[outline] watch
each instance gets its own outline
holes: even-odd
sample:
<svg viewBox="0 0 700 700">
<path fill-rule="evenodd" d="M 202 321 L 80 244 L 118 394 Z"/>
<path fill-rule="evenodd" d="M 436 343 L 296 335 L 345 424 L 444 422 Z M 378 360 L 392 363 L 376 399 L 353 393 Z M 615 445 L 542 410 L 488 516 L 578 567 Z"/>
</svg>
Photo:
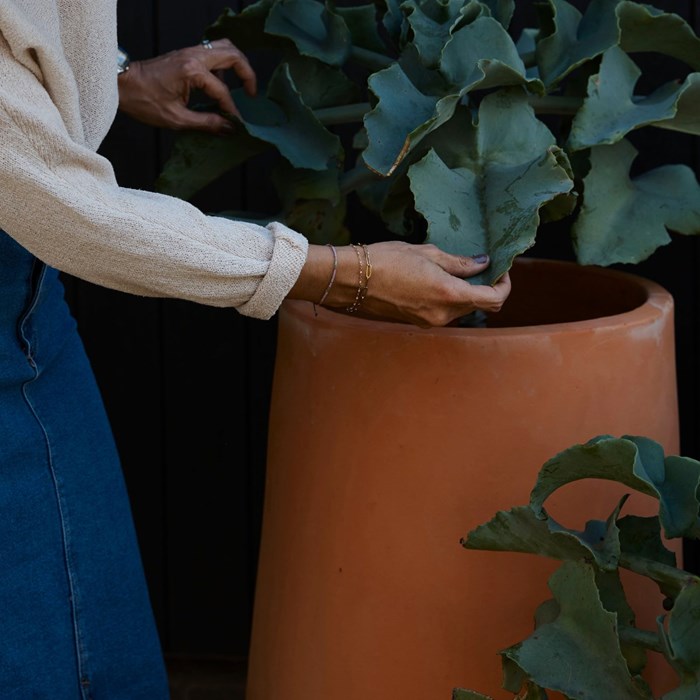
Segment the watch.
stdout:
<svg viewBox="0 0 700 700">
<path fill-rule="evenodd" d="M 120 75 L 128 71 L 130 64 L 130 59 L 129 55 L 125 50 L 118 46 L 117 53 L 117 74 Z"/>
</svg>

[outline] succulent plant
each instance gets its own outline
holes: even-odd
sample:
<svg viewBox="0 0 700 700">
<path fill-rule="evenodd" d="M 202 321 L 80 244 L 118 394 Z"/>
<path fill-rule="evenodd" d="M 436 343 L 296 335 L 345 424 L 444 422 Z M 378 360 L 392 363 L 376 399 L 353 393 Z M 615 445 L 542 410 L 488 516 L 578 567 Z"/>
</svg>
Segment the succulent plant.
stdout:
<svg viewBox="0 0 700 700">
<path fill-rule="evenodd" d="M 264 217 L 283 221 L 317 243 L 349 241 L 347 214 L 350 195 L 381 218 L 387 237 L 433 242 L 446 250 L 466 255 L 488 252 L 493 260 L 484 281 L 492 282 L 509 269 L 514 258 L 532 247 L 542 222 L 564 220 L 569 224 L 576 257 L 583 264 L 637 263 L 671 240 L 669 233 L 700 233 L 700 186 L 690 167 L 671 163 L 640 174 L 635 171 L 634 132 L 642 128 L 665 129 L 697 136 L 700 132 L 700 39 L 682 17 L 657 7 L 628 0 L 592 0 L 575 4 L 562 0 L 523 2 L 519 10 L 530 11 L 537 26 L 513 30 L 514 0 L 379 0 L 372 4 L 340 6 L 329 0 L 260 0 L 237 13 L 228 8 L 205 32 L 208 39 L 228 37 L 245 52 L 269 51 L 262 95 L 252 99 L 240 89 L 232 90 L 242 117 L 233 135 L 222 138 L 193 133 L 180 135 L 156 185 L 161 191 L 187 199 L 230 170 L 269 150 L 279 156 L 271 178 L 278 192 L 277 206 Z M 632 56 L 668 71 L 667 82 L 649 85 Z"/>
</svg>

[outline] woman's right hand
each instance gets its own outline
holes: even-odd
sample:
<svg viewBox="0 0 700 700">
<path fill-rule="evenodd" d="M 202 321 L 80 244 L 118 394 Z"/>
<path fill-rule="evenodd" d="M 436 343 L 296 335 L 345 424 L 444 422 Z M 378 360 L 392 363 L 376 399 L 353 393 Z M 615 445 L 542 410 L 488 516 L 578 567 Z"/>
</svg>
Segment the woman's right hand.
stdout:
<svg viewBox="0 0 700 700">
<path fill-rule="evenodd" d="M 494 285 L 473 285 L 464 279 L 484 271 L 489 265 L 488 256 L 465 257 L 448 254 L 431 244 L 412 244 L 396 241 L 371 244 L 367 246 L 373 271 L 367 285 L 367 293 L 357 312 L 361 317 L 406 322 L 425 328 L 448 325 L 453 320 L 477 310 L 492 313 L 499 311 L 509 294 L 511 288 L 509 275 L 505 275 Z M 333 270 L 333 254 L 328 246 L 310 245 L 306 263 L 288 297 L 318 302 L 324 294 Z M 323 305 L 340 310 L 347 309 L 355 301 L 359 279 L 359 263 L 356 250 L 351 246 L 337 246 L 337 273 Z M 364 253 L 360 250 L 360 254 L 364 263 Z"/>
</svg>

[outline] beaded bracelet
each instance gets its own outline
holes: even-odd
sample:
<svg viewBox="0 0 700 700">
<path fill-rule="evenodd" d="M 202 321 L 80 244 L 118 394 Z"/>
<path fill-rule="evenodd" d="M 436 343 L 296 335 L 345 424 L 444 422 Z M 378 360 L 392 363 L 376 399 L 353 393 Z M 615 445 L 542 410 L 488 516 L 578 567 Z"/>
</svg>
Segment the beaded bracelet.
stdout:
<svg viewBox="0 0 700 700">
<path fill-rule="evenodd" d="M 314 314 L 318 316 L 316 306 L 321 306 L 325 301 L 335 280 L 337 271 L 338 260 L 336 248 L 331 244 L 325 244 L 332 250 L 333 258 L 333 267 L 331 275 L 330 280 L 321 298 L 317 304 L 314 304 Z"/>
<path fill-rule="evenodd" d="M 359 275 L 358 286 L 354 302 L 345 310 L 349 313 L 353 313 L 357 311 L 366 297 L 368 289 L 368 282 L 372 272 L 372 268 L 368 252 L 367 246 L 363 244 L 359 245 L 351 244 L 358 258 L 359 270 Z M 361 256 L 360 249 L 364 251 L 365 259 L 365 263 L 363 266 L 362 254 Z"/>
</svg>

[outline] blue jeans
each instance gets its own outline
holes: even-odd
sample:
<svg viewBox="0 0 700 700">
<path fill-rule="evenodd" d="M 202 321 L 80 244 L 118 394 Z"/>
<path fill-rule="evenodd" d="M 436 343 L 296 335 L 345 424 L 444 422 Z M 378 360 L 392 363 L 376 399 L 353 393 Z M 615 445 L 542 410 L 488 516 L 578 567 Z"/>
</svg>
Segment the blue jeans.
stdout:
<svg viewBox="0 0 700 700">
<path fill-rule="evenodd" d="M 117 452 L 96 383 L 72 318 L 63 297 L 63 289 L 55 269 L 47 268 L 0 230 L 0 697 L 6 700 L 167 700 L 167 681 Z"/>
</svg>

